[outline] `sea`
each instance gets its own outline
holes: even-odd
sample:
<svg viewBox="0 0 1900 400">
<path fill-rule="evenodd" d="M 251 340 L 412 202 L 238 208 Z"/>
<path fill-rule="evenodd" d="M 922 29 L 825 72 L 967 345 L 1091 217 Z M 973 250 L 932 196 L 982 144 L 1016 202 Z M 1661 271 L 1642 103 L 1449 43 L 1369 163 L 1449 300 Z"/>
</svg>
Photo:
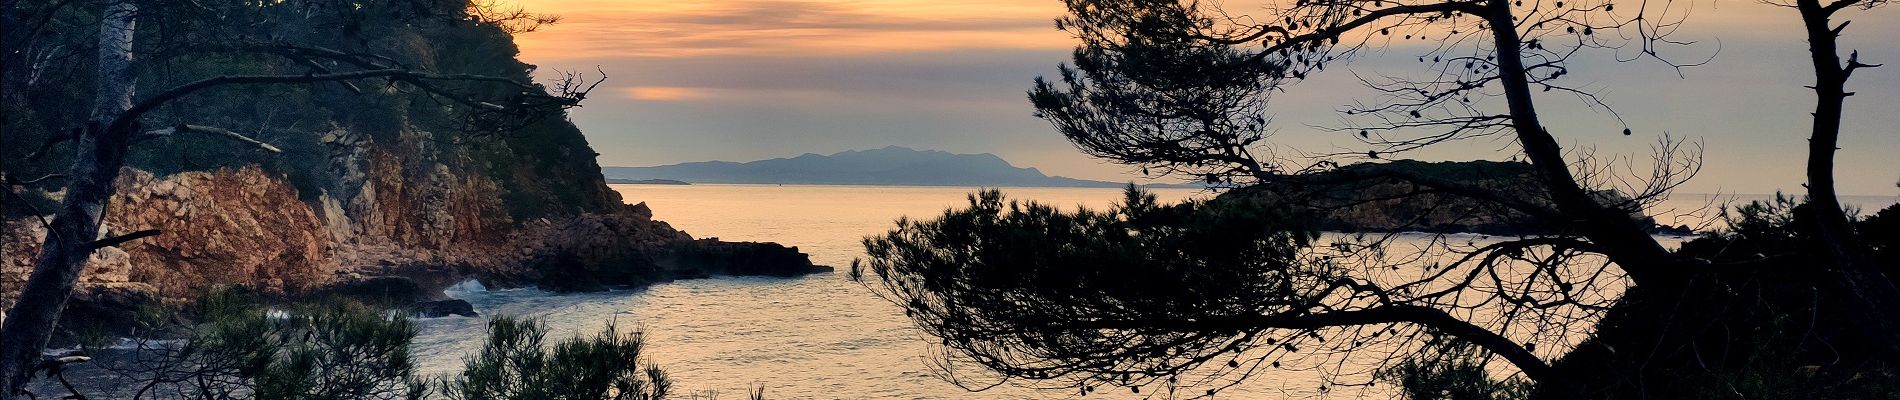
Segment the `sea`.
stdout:
<svg viewBox="0 0 1900 400">
<path fill-rule="evenodd" d="M 1030 382 L 988 381 L 960 375 L 956 385 L 937 366 L 932 339 L 923 336 L 897 306 L 877 297 L 843 273 L 853 259 L 863 256 L 862 238 L 890 231 L 899 217 L 926 219 L 941 215 L 947 208 L 965 206 L 976 188 L 956 187 L 770 185 L 612 185 L 629 203 L 646 202 L 657 218 L 697 237 L 736 241 L 769 241 L 797 247 L 819 264 L 836 267 L 838 271 L 792 278 L 720 277 L 675 281 L 638 289 L 561 295 L 534 289 L 489 290 L 472 281 L 456 286 L 447 294 L 471 302 L 483 317 L 501 315 L 536 318 L 548 326 L 551 339 L 592 335 L 610 325 L 642 331 L 646 358 L 669 373 L 679 399 L 744 398 L 748 390 L 762 386 L 769 399 L 1074 399 L 1077 393 L 1072 389 L 1037 389 Z M 424 373 L 453 375 L 482 344 L 484 318 L 447 317 L 422 319 L 414 350 Z M 1392 395 L 1382 386 L 1321 389 L 1323 379 L 1312 371 L 1262 371 L 1217 399 L 1388 398 Z M 1659 223 L 1708 228 L 1723 204 L 1773 198 L 1761 195 L 1678 195 L 1656 206 Z M 1065 207 L 1106 208 L 1122 198 L 1121 188 L 1000 188 L 1006 197 Z M 1871 212 L 1897 200 L 1887 196 L 1849 196 L 1843 201 Z M 1212 196 L 1199 189 L 1154 189 L 1163 202 Z M 1094 392 L 1088 398 L 1167 398 L 1166 393 L 1141 392 Z M 965 386 L 992 386 L 984 391 L 972 391 Z"/>
</svg>

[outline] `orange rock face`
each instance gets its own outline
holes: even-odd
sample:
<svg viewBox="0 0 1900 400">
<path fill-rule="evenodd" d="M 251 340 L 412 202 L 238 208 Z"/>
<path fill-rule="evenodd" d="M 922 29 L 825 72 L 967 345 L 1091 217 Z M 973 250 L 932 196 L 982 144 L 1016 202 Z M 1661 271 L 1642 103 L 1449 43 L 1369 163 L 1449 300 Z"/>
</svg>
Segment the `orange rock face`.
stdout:
<svg viewBox="0 0 1900 400">
<path fill-rule="evenodd" d="M 269 175 L 257 167 L 190 172 L 159 179 L 144 171 L 123 170 L 118 185 L 120 189 L 106 209 L 105 226 L 110 236 L 144 229 L 160 229 L 161 234 L 96 252 L 82 281 L 92 286 L 131 283 L 149 284 L 161 297 L 184 298 L 209 285 L 237 284 L 279 294 L 323 284 L 336 268 L 327 258 L 333 245 L 316 214 L 297 198 L 297 191 L 280 178 Z M 8 238 L 0 251 L 7 259 L 0 267 L 0 293 L 16 293 L 30 270 L 46 230 L 34 219 L 7 221 Z"/>
<path fill-rule="evenodd" d="M 621 206 L 554 220 L 512 221 L 500 204 L 498 187 L 486 178 L 456 176 L 443 167 L 406 172 L 395 166 L 396 160 L 372 158 L 360 194 L 346 205 L 321 195 L 315 207 L 299 199 L 298 191 L 285 180 L 256 167 L 182 173 L 162 178 L 134 169 L 123 170 L 104 222 L 109 235 L 155 228 L 163 233 L 96 252 L 83 278 L 83 289 L 136 284 L 167 300 L 183 302 L 209 286 L 242 285 L 270 295 L 294 295 L 335 283 L 388 274 L 391 267 L 427 266 L 458 275 L 532 276 L 533 272 L 522 269 L 532 260 L 556 252 L 572 254 L 586 260 L 635 257 L 693 239 L 651 216 L 642 206 Z M 6 221 L 6 240 L 0 244 L 0 307 L 9 305 L 30 271 L 45 231 L 36 219 Z"/>
<path fill-rule="evenodd" d="M 162 234 L 123 245 L 131 260 L 130 280 L 152 284 L 166 297 L 186 295 L 209 284 L 239 284 L 278 294 L 322 284 L 335 268 L 327 260 L 332 244 L 315 212 L 298 199 L 297 191 L 286 182 L 254 167 L 182 173 L 160 180 L 138 171 L 121 172 L 120 191 L 108 207 L 106 225 L 117 231 L 159 229 Z"/>
<path fill-rule="evenodd" d="M 516 205 L 568 207 L 562 212 L 515 220 L 496 177 L 485 175 L 465 153 L 432 150 L 437 144 L 427 132 L 404 129 L 384 144 L 339 129 L 322 137 L 329 155 L 328 165 L 299 166 L 332 177 L 307 194 L 281 176 L 257 166 L 180 173 L 160 178 L 136 169 L 123 170 L 103 221 L 108 236 L 155 228 L 162 233 L 94 253 L 76 298 L 104 289 L 139 292 L 174 304 L 188 302 L 208 286 L 243 285 L 268 295 L 296 295 L 339 288 L 376 279 L 400 278 L 415 282 L 420 290 L 436 292 L 457 280 L 473 277 L 500 279 L 503 284 L 531 284 L 544 275 L 545 260 L 559 259 L 587 265 L 584 270 L 636 275 L 665 273 L 653 270 L 622 271 L 629 265 L 653 265 L 653 256 L 697 243 L 688 235 L 654 219 L 644 204 L 626 205 L 596 176 L 515 177 L 513 185 L 592 185 L 601 198 L 516 199 Z M 45 231 L 35 218 L 5 221 L 6 238 L 0 245 L 0 309 L 10 306 L 30 271 Z"/>
</svg>

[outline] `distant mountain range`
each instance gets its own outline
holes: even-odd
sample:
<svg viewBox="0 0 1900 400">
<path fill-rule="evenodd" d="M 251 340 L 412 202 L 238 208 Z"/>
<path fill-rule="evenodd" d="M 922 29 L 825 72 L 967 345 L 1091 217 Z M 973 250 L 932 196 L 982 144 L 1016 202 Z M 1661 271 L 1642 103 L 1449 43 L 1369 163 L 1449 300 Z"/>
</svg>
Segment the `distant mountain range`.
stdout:
<svg viewBox="0 0 1900 400">
<path fill-rule="evenodd" d="M 904 147 L 891 146 L 879 149 L 846 151 L 827 155 L 812 154 L 748 162 L 706 161 L 647 167 L 602 167 L 604 176 L 612 181 L 673 180 L 694 183 L 767 184 L 903 185 L 938 186 L 1103 187 L 1120 187 L 1127 184 L 1046 175 L 1035 168 L 1018 167 L 993 154 L 958 154 L 933 150 L 916 150 Z"/>
</svg>

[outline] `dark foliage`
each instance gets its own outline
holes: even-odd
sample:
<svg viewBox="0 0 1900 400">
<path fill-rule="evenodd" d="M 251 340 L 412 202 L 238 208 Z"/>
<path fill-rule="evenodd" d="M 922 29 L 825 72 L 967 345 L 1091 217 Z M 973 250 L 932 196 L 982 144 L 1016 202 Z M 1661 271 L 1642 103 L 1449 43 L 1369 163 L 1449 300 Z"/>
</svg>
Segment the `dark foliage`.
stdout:
<svg viewBox="0 0 1900 400">
<path fill-rule="evenodd" d="M 1183 373 L 1243 359 L 1243 353 L 1276 350 L 1275 332 L 1265 326 L 1249 326 L 1244 322 L 1261 316 L 1298 318 L 1334 289 L 1335 272 L 1323 264 L 1310 264 L 1297 255 L 1317 237 L 1296 218 L 1249 201 L 1195 202 L 1163 206 L 1150 194 L 1130 188 L 1123 202 L 1108 211 L 1060 211 L 1048 204 L 1007 202 L 997 190 L 970 195 L 969 208 L 950 210 L 934 220 L 902 220 L 891 233 L 865 239 L 869 259 L 854 263 L 851 276 L 875 288 L 874 292 L 899 305 L 930 335 L 942 338 L 948 360 L 943 372 L 955 374 L 954 363 L 974 363 L 1006 376 L 1056 380 L 1057 385 L 1087 392 L 1101 385 L 1149 386 Z M 968 387 L 983 387 L 986 381 L 958 381 Z"/>
<path fill-rule="evenodd" d="M 489 320 L 487 340 L 479 353 L 466 359 L 464 371 L 459 375 L 442 381 L 440 392 L 450 399 L 538 400 L 656 400 L 666 398 L 672 385 L 663 371 L 642 359 L 643 342 L 639 333 L 625 334 L 612 325 L 592 338 L 573 338 L 548 346 L 545 342 L 545 327 L 538 321 L 502 317 Z"/>
<path fill-rule="evenodd" d="M 1678 69 L 1700 63 L 1672 61 L 1661 49 L 1689 44 L 1669 37 L 1684 20 L 1686 2 L 1546 2 L 1400 0 L 1294 1 L 1242 11 L 1217 2 L 1153 0 L 1071 0 L 1055 25 L 1081 41 L 1058 81 L 1038 79 L 1027 94 L 1037 113 L 1086 154 L 1149 172 L 1254 188 L 1228 198 L 1266 199 L 1289 211 L 1329 218 L 1360 205 L 1396 222 L 1372 230 L 1434 229 L 1430 217 L 1450 203 L 1452 221 L 1481 215 L 1534 227 L 1538 236 L 1472 239 L 1430 235 L 1415 245 L 1397 235 L 1347 235 L 1303 254 L 1298 265 L 1327 266 L 1321 280 L 1259 274 L 1230 276 L 1288 285 L 1253 301 L 1293 308 L 1222 309 L 1227 303 L 1203 299 L 1200 313 L 1163 307 L 1187 303 L 1175 297 L 1224 296 L 1171 285 L 1169 278 L 1124 273 L 1125 285 L 1155 284 L 1159 303 L 1124 300 L 1108 286 L 1061 284 L 1057 278 L 1017 272 L 1048 269 L 1087 277 L 1115 261 L 1017 249 L 1017 243 L 1093 250 L 1126 234 L 1111 230 L 1086 235 L 1042 228 L 1030 222 L 1092 218 L 1092 212 L 1013 211 L 975 224 L 1001 207 L 980 202 L 923 224 L 903 220 L 892 234 L 866 241 L 877 288 L 945 344 L 946 371 L 967 363 L 1007 377 L 1090 390 L 1092 384 L 1224 384 L 1243 378 L 1280 354 L 1237 352 L 1212 374 L 1181 374 L 1213 358 L 1201 338 L 1237 338 L 1229 348 L 1297 349 L 1291 339 L 1309 337 L 1337 353 L 1382 349 L 1408 363 L 1386 369 L 1419 385 L 1481 385 L 1492 360 L 1505 359 L 1537 385 L 1537 397 L 1850 396 L 1884 391 L 1833 386 L 1880 374 L 1886 367 L 1855 361 L 1893 357 L 1900 333 L 1890 317 L 1900 300 L 1890 274 L 1885 238 L 1860 239 L 1836 201 L 1832 163 L 1847 75 L 1868 65 L 1836 48 L 1835 12 L 1886 4 L 1866 0 L 1793 1 L 1805 21 L 1819 83 L 1806 182 L 1814 206 L 1786 213 L 1761 206 L 1735 217 L 1736 232 L 1672 250 L 1654 237 L 1655 223 L 1641 214 L 1699 171 L 1701 146 L 1662 137 L 1646 167 L 1561 146 L 1566 130 L 1539 119 L 1539 108 L 1561 103 L 1536 91 L 1553 92 L 1622 121 L 1605 100 L 1565 79 L 1586 49 L 1611 49 Z M 1376 96 L 1340 108 L 1340 126 L 1324 127 L 1363 144 L 1350 149 L 1286 149 L 1268 141 L 1269 100 L 1312 75 L 1392 52 L 1414 52 L 1422 71 L 1352 71 Z M 1525 161 L 1522 174 L 1503 167 L 1492 176 L 1414 170 L 1406 157 L 1421 149 L 1490 136 L 1510 144 L 1497 157 Z M 1807 370 L 1840 372 L 1846 378 L 1803 387 L 1778 378 L 1840 349 L 1856 353 Z M 1131 245 L 1117 257 L 1160 265 L 1198 259 Z M 1445 338 L 1477 346 L 1484 354 L 1434 363 Z M 1090 314 L 1090 292 L 1121 314 Z M 1233 252 L 1245 254 L 1255 233 L 1242 231 Z M 1132 324 L 1113 317 L 1181 314 Z M 1298 335 L 1240 335 L 1273 328 Z M 1276 260 L 1252 260 L 1267 272 Z"/>
<path fill-rule="evenodd" d="M 187 316 L 195 321 L 174 341 L 150 333 L 133 338 L 132 352 L 98 349 L 100 354 L 116 354 L 94 361 L 109 374 L 130 385 L 116 388 L 81 383 L 71 395 L 99 398 L 159 399 L 446 399 L 655 400 L 667 398 L 671 385 L 664 372 L 642 357 L 643 341 L 640 332 L 625 332 L 612 326 L 592 336 L 547 341 L 545 327 L 539 321 L 502 317 L 489 320 L 486 341 L 480 352 L 467 356 L 463 372 L 449 376 L 418 376 L 409 344 L 417 334 L 414 322 L 399 313 L 342 300 L 275 308 L 239 288 L 209 291 Z"/>
<path fill-rule="evenodd" d="M 378 178 L 420 181 L 452 171 L 488 176 L 506 191 L 527 192 L 563 202 L 546 207 L 510 207 L 522 218 L 599 209 L 618 202 L 617 195 L 606 189 L 578 132 L 564 121 L 563 110 L 577 105 L 598 84 L 568 73 L 546 86 L 530 81 L 531 67 L 517 62 L 509 34 L 544 20 L 521 12 L 490 13 L 468 0 L 296 1 L 83 2 L 58 0 L 0 2 L 8 33 L 0 46 L 8 72 L 0 86 L 0 102 L 28 117 L 7 121 L 9 152 L 0 177 L 5 177 L 7 211 L 52 215 L 44 244 L 0 331 L 0 396 L 11 397 L 25 384 L 91 252 L 138 236 L 102 237 L 101 223 L 123 167 L 143 167 L 163 173 L 257 163 L 288 176 L 305 200 L 326 194 L 354 200 L 362 189 L 366 166 Z M 547 161 L 518 164 L 488 161 L 517 155 L 510 142 L 557 146 L 558 151 L 533 154 Z M 48 74 L 92 75 L 94 91 L 73 88 L 73 82 L 39 79 Z M 51 190 L 63 193 L 57 210 L 38 210 L 32 202 Z M 288 153 L 279 159 L 262 153 Z M 286 151 L 271 141 L 295 147 Z"/>
<path fill-rule="evenodd" d="M 927 333 L 941 340 L 939 371 L 956 383 L 978 389 L 1015 377 L 1039 386 L 1089 392 L 1108 385 L 1174 396 L 1207 395 L 1265 369 L 1307 367 L 1330 354 L 1373 352 L 1393 358 L 1374 376 L 1397 384 L 1409 398 L 1887 398 L 1900 384 L 1900 374 L 1873 349 L 1879 344 L 1852 327 L 1853 312 L 1820 292 L 1839 288 L 1782 285 L 1786 282 L 1828 282 L 1812 264 L 1811 228 L 1794 200 L 1742 205 L 1726 215 L 1729 228 L 1686 243 L 1679 254 L 1706 260 L 1713 269 L 1680 286 L 1636 286 L 1601 307 L 1600 323 L 1588 319 L 1591 334 L 1536 381 L 1519 376 L 1494 377 L 1498 346 L 1473 346 L 1484 335 L 1450 334 L 1458 325 L 1430 319 L 1380 319 L 1363 316 L 1412 305 L 1457 309 L 1467 306 L 1437 302 L 1427 290 L 1452 291 L 1457 287 L 1399 285 L 1387 292 L 1353 277 L 1366 273 L 1309 246 L 1318 238 L 1299 215 L 1248 196 L 1161 206 L 1149 195 L 1131 190 L 1125 202 L 1106 212 L 1060 210 L 1041 204 L 1008 202 L 995 190 L 972 195 L 968 206 L 925 221 L 900 220 L 895 231 L 865 240 L 868 259 L 853 265 L 852 276 L 901 308 Z M 1891 243 L 1894 239 L 1882 230 L 1897 204 L 1858 224 L 1869 243 Z M 1512 274 L 1508 268 L 1484 266 L 1470 273 Z M 1489 301 L 1538 303 L 1534 300 L 1499 297 Z M 1559 376 L 1568 385 L 1535 385 Z"/>
<path fill-rule="evenodd" d="M 1533 383 L 1518 377 L 1512 377 L 1501 380 L 1495 379 L 1479 360 L 1483 352 L 1462 343 L 1449 342 L 1418 358 L 1406 360 L 1379 372 L 1381 378 L 1392 381 L 1400 388 L 1399 395 L 1408 400 L 1513 400 L 1529 398 Z"/>
<path fill-rule="evenodd" d="M 114 360 L 102 367 L 134 383 L 122 388 L 93 388 L 114 391 L 108 397 L 145 398 L 367 399 L 405 399 L 423 393 L 423 382 L 417 380 L 408 342 L 416 335 L 415 325 L 406 318 L 392 317 L 357 303 L 337 301 L 278 310 L 267 308 L 245 291 L 221 290 L 206 294 L 192 313 L 197 320 L 179 340 L 161 340 L 148 335 L 134 339 L 134 350 L 122 360 Z"/>
<path fill-rule="evenodd" d="M 1820 251 L 1812 247 L 1811 205 L 1791 198 L 1779 198 L 1770 202 L 1751 202 L 1724 213 L 1729 228 L 1685 243 L 1680 253 L 1722 265 L 1758 263 L 1760 267 L 1718 269 L 1680 286 L 1636 286 L 1600 324 L 1594 337 L 1563 358 L 1556 366 L 1584 382 L 1590 397 L 1712 399 L 1749 398 L 1867 399 L 1900 397 L 1900 366 L 1881 356 L 1879 340 L 1853 328 L 1859 318 L 1841 298 L 1826 293 L 1848 290 L 1831 284 L 1827 270 L 1816 266 Z M 1872 243 L 1893 243 L 1892 231 L 1883 230 L 1884 219 L 1874 216 L 1858 223 L 1860 236 Z M 1900 206 L 1895 204 L 1878 213 L 1891 216 Z M 1711 315 L 1705 318 L 1681 318 L 1687 312 Z M 1785 282 L 1815 282 L 1810 285 L 1789 285 Z"/>
<path fill-rule="evenodd" d="M 1038 78 L 1028 95 L 1039 116 L 1050 121 L 1085 154 L 1167 173 L 1187 174 L 1212 183 L 1253 180 L 1258 174 L 1274 172 L 1274 165 L 1255 162 L 1256 145 L 1266 138 L 1265 98 L 1261 95 L 1289 70 L 1282 59 L 1259 63 L 1242 43 L 1207 43 L 1196 32 L 1209 21 L 1193 6 L 1173 1 L 1070 1 L 1074 16 L 1059 20 L 1058 27 L 1074 33 L 1082 42 L 1073 54 L 1074 67 L 1062 66 L 1058 83 Z"/>
</svg>

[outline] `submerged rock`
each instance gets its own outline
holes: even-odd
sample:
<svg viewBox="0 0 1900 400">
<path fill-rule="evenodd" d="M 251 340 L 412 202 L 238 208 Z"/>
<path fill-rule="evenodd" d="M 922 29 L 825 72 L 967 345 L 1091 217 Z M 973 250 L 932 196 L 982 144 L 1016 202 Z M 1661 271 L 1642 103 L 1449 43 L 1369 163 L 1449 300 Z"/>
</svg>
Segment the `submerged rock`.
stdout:
<svg viewBox="0 0 1900 400">
<path fill-rule="evenodd" d="M 435 318 L 453 315 L 467 317 L 477 317 L 478 313 L 474 309 L 471 303 L 460 299 L 450 299 L 446 300 L 418 302 L 412 307 L 412 311 L 420 318 Z"/>
</svg>

